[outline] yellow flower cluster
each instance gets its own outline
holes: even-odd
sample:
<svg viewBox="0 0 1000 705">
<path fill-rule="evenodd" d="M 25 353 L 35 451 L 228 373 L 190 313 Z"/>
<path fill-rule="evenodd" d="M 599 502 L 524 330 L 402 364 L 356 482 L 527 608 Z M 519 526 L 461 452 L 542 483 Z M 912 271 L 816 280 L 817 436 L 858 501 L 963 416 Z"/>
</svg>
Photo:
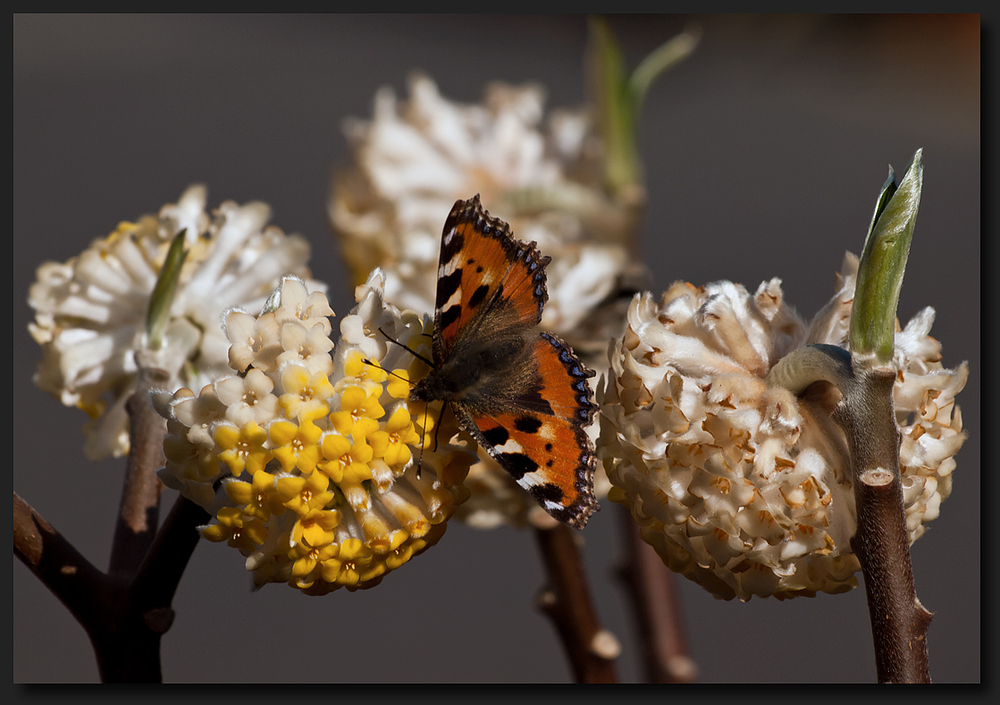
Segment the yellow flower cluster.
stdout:
<svg viewBox="0 0 1000 705">
<path fill-rule="evenodd" d="M 167 464 L 160 478 L 209 511 L 216 520 L 201 530 L 204 538 L 239 549 L 257 585 L 283 581 L 309 594 L 324 594 L 344 586 L 351 590 L 370 587 L 440 538 L 454 509 L 468 494 L 461 484 L 475 454 L 448 442 L 456 429 L 433 429 L 436 413 L 408 402 L 410 380 L 425 365 L 391 339 L 426 354 L 425 322 L 413 312 L 400 313 L 382 302 L 381 275 L 378 271 L 357 293 L 357 308 L 341 323 L 341 337 L 331 357 L 331 310 L 324 293 L 308 294 L 301 281 L 287 277 L 259 317 L 234 309 L 226 318 L 230 364 L 239 374 L 206 385 L 197 396 L 188 389 L 158 395 L 157 406 L 168 419 Z M 411 448 L 421 449 L 436 434 L 436 450 L 430 441 L 416 463 Z"/>
</svg>

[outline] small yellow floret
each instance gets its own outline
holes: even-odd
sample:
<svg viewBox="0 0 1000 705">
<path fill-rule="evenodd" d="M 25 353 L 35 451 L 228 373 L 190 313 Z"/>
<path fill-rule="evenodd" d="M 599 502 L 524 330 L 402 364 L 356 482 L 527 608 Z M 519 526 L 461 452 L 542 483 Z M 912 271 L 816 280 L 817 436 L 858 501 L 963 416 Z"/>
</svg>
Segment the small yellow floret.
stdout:
<svg viewBox="0 0 1000 705">
<path fill-rule="evenodd" d="M 284 471 L 290 473 L 296 466 L 304 474 L 312 473 L 321 456 L 319 442 L 323 432 L 315 423 L 307 422 L 297 425 L 290 421 L 274 421 L 269 425 L 270 439 L 274 445 L 273 454 L 280 462 Z"/>
<path fill-rule="evenodd" d="M 229 424 L 220 423 L 216 426 L 213 435 L 216 445 L 223 450 L 218 455 L 229 467 L 234 477 L 238 477 L 245 468 L 252 474 L 262 469 L 272 457 L 271 452 L 266 449 L 264 445 L 268 438 L 268 433 L 255 422 L 251 421 L 246 423 L 239 429 Z"/>
<path fill-rule="evenodd" d="M 412 386 L 408 370 L 401 370 L 396 370 L 389 377 L 386 389 L 389 395 L 396 399 L 405 399 L 409 396 Z"/>
<path fill-rule="evenodd" d="M 349 353 L 345 361 L 344 370 L 345 377 L 353 377 L 358 379 L 358 381 L 371 381 L 380 384 L 385 381 L 388 376 L 387 372 L 375 360 L 367 360 L 359 350 L 354 350 Z"/>
<path fill-rule="evenodd" d="M 349 386 L 343 390 L 341 398 L 341 410 L 330 413 L 331 422 L 336 430 L 343 435 L 350 435 L 354 432 L 356 423 L 362 419 L 376 420 L 381 418 L 385 412 L 378 400 L 379 394 L 369 394 L 363 387 Z"/>
<path fill-rule="evenodd" d="M 322 509 L 333 499 L 334 493 L 328 491 L 330 479 L 321 472 L 314 472 L 306 477 L 300 476 L 283 477 L 278 479 L 276 485 L 276 491 L 284 505 L 301 515 L 306 514 L 313 509 Z"/>
</svg>

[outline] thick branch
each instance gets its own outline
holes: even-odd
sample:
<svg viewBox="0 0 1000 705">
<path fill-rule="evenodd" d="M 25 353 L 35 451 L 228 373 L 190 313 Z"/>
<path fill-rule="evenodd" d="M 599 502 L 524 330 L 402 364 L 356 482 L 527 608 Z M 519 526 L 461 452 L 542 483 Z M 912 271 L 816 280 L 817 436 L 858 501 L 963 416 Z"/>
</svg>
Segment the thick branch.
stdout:
<svg viewBox="0 0 1000 705">
<path fill-rule="evenodd" d="M 180 579 L 199 538 L 196 526 L 207 522 L 209 516 L 202 508 L 180 496 L 157 534 L 134 581 L 121 591 L 120 602 L 99 629 L 91 633 L 103 682 L 160 682 L 162 677 L 160 666 L 160 645 L 162 635 L 168 631 L 175 619 L 171 603 Z"/>
<path fill-rule="evenodd" d="M 132 429 L 130 454 L 112 552 L 111 569 L 106 576 L 87 561 L 24 501 L 14 494 L 14 552 L 68 608 L 85 629 L 93 645 L 103 682 L 161 682 L 160 653 L 161 636 L 170 628 L 174 615 L 170 605 L 180 579 L 200 536 L 195 528 L 210 518 L 202 508 L 180 497 L 158 533 L 156 527 L 161 486 L 154 472 L 162 463 L 162 444 L 165 427 L 149 403 L 149 390 L 164 383 L 157 373 L 142 370 L 133 396 L 127 404 Z"/>
<path fill-rule="evenodd" d="M 150 390 L 167 385 L 168 377 L 165 371 L 140 367 L 133 394 L 126 403 L 130 421 L 130 450 L 112 547 L 109 574 L 130 580 L 145 556 L 156 532 L 160 496 L 162 485 L 154 472 L 164 464 L 162 445 L 166 430 L 165 420 L 156 413 L 150 402 Z"/>
<path fill-rule="evenodd" d="M 95 605 L 108 588 L 106 577 L 84 557 L 53 527 L 15 492 L 13 496 L 13 543 L 14 553 L 67 608 L 85 628 L 97 618 Z"/>
<path fill-rule="evenodd" d="M 178 496 L 170 512 L 159 531 L 133 583 L 133 589 L 137 594 L 140 601 L 151 609 L 170 605 L 186 566 L 200 539 L 196 526 L 207 524 L 211 517 L 203 508 L 182 496 Z"/>
<path fill-rule="evenodd" d="M 15 493 L 13 497 L 13 519 L 14 552 L 65 605 L 85 629 L 93 644 L 103 682 L 159 682 L 161 678 L 159 651 L 161 637 L 171 626 L 173 614 L 170 604 L 182 574 L 199 538 L 195 527 L 206 522 L 209 516 L 200 506 L 180 497 L 158 534 L 134 584 L 127 585 L 102 573 L 86 560 L 47 522 Z"/>
<path fill-rule="evenodd" d="M 617 507 L 622 520 L 622 528 L 626 537 L 627 555 L 619 571 L 619 577 L 628 589 L 643 647 L 645 671 L 648 681 L 654 683 L 689 683 L 695 680 L 697 669 L 688 652 L 675 577 L 652 548 L 641 539 L 638 525 L 632 520 L 630 512 L 625 507 Z"/>
<path fill-rule="evenodd" d="M 172 625 L 175 616 L 171 603 L 180 579 L 199 538 L 196 526 L 209 520 L 203 508 L 179 496 L 170 513 L 157 534 L 134 581 L 121 592 L 121 602 L 113 616 L 91 635 L 103 682 L 160 682 L 162 678 L 160 663 L 161 637 Z"/>
<path fill-rule="evenodd" d="M 615 661 L 620 652 L 620 646 L 613 634 L 601 628 L 589 591 L 587 579 L 574 530 L 562 524 L 558 524 L 551 528 L 534 528 L 535 534 L 548 575 L 549 585 L 539 594 L 539 606 L 553 621 L 572 666 L 576 682 L 613 683 L 618 681 Z"/>
<path fill-rule="evenodd" d="M 873 633 L 878 682 L 930 682 L 926 635 L 931 615 L 918 601 L 915 590 L 903 504 L 898 454 L 900 438 L 894 415 L 892 393 L 895 375 L 891 368 L 875 368 L 862 373 L 853 384 L 844 389 L 844 397 L 834 412 L 834 420 L 844 428 L 851 452 L 858 527 L 851 544 L 862 565 Z"/>
</svg>

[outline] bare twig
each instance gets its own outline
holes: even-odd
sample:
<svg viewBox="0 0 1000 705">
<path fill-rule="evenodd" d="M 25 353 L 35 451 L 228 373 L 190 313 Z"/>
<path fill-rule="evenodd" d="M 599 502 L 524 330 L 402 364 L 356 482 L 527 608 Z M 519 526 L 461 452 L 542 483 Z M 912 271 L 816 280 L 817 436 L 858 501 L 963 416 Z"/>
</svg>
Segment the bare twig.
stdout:
<svg viewBox="0 0 1000 705">
<path fill-rule="evenodd" d="M 156 532 L 160 487 L 155 471 L 162 463 L 162 442 L 166 427 L 149 404 L 149 390 L 163 382 L 156 372 L 144 370 L 139 376 L 133 398 L 127 403 L 131 425 L 131 450 L 124 484 L 108 575 L 98 570 L 18 495 L 14 494 L 14 552 L 79 620 L 91 639 L 103 682 L 161 682 L 160 640 L 172 623 L 174 614 L 170 604 L 181 576 L 200 536 L 194 527 L 209 520 L 206 511 L 182 497 L 178 499 L 162 527 Z"/>
<path fill-rule="evenodd" d="M 90 563 L 43 518 L 15 493 L 13 497 L 14 532 L 14 552 L 66 606 L 87 632 L 94 647 L 102 680 L 106 682 L 159 682 L 161 678 L 159 652 L 160 638 L 170 627 L 174 616 L 170 604 L 181 575 L 199 538 L 195 527 L 209 519 L 208 515 L 201 507 L 181 497 L 159 531 L 136 579 L 130 584 L 101 572 Z"/>
<path fill-rule="evenodd" d="M 102 680 L 106 682 L 158 682 L 160 678 L 159 663 L 159 634 L 152 640 L 150 630 L 136 629 L 135 619 L 130 619 L 128 591 L 122 583 L 99 571 L 81 556 L 57 531 L 23 500 L 14 493 L 14 552 L 66 606 L 87 632 L 95 651 Z"/>
<path fill-rule="evenodd" d="M 85 558 L 52 526 L 15 492 L 13 496 L 13 542 L 14 554 L 39 578 L 82 624 L 91 619 L 93 603 L 98 599 L 105 576 Z"/>
<path fill-rule="evenodd" d="M 94 645 L 102 680 L 106 682 L 161 682 L 160 655 L 161 636 L 169 630 L 174 618 L 171 602 L 182 574 L 200 536 L 194 527 L 209 520 L 208 514 L 199 506 L 179 496 L 171 512 L 157 534 L 134 580 L 117 591 L 119 598 L 111 608 L 109 616 L 92 632 L 88 629 Z"/>
<path fill-rule="evenodd" d="M 833 419 L 845 429 L 851 453 L 858 526 L 851 544 L 862 565 L 873 633 L 878 681 L 883 683 L 930 682 L 926 637 L 931 615 L 919 602 L 915 591 L 903 505 L 899 461 L 900 436 L 893 412 L 892 390 L 895 378 L 894 369 L 887 367 L 875 367 L 859 374 L 854 383 L 843 388 L 843 399 L 834 411 Z"/>
<path fill-rule="evenodd" d="M 627 547 L 626 557 L 618 571 L 619 577 L 628 589 L 643 648 L 644 662 L 647 680 L 653 683 L 689 683 L 695 680 L 697 669 L 688 651 L 675 577 L 652 548 L 641 539 L 638 525 L 632 520 L 630 512 L 625 507 L 617 507 Z"/>
<path fill-rule="evenodd" d="M 130 450 L 109 565 L 109 574 L 127 579 L 132 577 L 146 554 L 155 533 L 158 521 L 159 502 L 162 486 L 154 471 L 163 464 L 162 443 L 166 428 L 165 420 L 157 414 L 150 403 L 149 394 L 151 389 L 166 386 L 168 374 L 162 370 L 140 367 L 134 392 L 126 404 L 130 420 Z"/>
<path fill-rule="evenodd" d="M 548 575 L 549 584 L 539 594 L 539 606 L 553 621 L 572 666 L 576 682 L 613 683 L 618 681 L 615 663 L 621 648 L 613 634 L 601 628 L 588 588 L 588 583 L 576 537 L 573 530 L 561 523 L 549 528 L 534 528 L 535 534 Z"/>
<path fill-rule="evenodd" d="M 200 538 L 196 527 L 208 523 L 212 516 L 201 507 L 182 496 L 178 496 L 171 510 L 157 534 L 131 586 L 149 609 L 170 605 L 184 570 Z"/>
</svg>

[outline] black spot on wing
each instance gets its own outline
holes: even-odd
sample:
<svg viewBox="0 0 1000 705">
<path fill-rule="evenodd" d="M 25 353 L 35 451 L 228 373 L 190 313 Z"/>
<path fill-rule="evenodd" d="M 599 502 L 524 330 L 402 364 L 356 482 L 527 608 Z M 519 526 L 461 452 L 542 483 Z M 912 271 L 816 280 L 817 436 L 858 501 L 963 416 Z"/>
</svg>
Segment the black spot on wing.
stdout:
<svg viewBox="0 0 1000 705">
<path fill-rule="evenodd" d="M 515 480 L 520 481 L 523 476 L 528 473 L 537 471 L 539 468 L 538 464 L 528 456 L 522 453 L 499 453 L 494 457 L 497 461 Z"/>
<path fill-rule="evenodd" d="M 562 503 L 565 496 L 563 492 L 557 485 L 549 483 L 537 485 L 530 488 L 530 493 L 535 500 L 544 506 L 544 502 L 549 501 Z"/>
<path fill-rule="evenodd" d="M 517 430 L 526 433 L 533 434 L 538 432 L 542 425 L 542 421 L 536 418 L 529 416 L 523 416 L 515 419 L 514 425 Z"/>
<path fill-rule="evenodd" d="M 486 298 L 490 291 L 490 287 L 484 283 L 478 287 L 473 293 L 469 300 L 469 307 L 472 309 L 476 309 Z"/>
<path fill-rule="evenodd" d="M 445 330 L 461 316 L 461 306 L 455 305 L 440 313 L 439 330 Z"/>
<path fill-rule="evenodd" d="M 483 437 L 490 445 L 495 447 L 505 445 L 509 439 L 509 433 L 502 426 L 498 426 L 481 433 Z"/>
<path fill-rule="evenodd" d="M 446 238 L 443 243 L 440 255 L 440 263 L 444 264 L 451 261 L 463 248 L 465 244 L 465 240 L 464 236 L 457 232 L 452 232 L 450 238 Z M 449 229 L 449 225 L 453 228 L 458 222 L 454 223 L 448 222 L 445 227 L 446 234 Z M 453 219 L 449 217 L 449 222 Z"/>
<path fill-rule="evenodd" d="M 462 269 L 458 268 L 450 274 L 439 278 L 437 286 L 436 301 L 436 307 L 439 309 L 454 295 L 461 285 Z"/>
</svg>

